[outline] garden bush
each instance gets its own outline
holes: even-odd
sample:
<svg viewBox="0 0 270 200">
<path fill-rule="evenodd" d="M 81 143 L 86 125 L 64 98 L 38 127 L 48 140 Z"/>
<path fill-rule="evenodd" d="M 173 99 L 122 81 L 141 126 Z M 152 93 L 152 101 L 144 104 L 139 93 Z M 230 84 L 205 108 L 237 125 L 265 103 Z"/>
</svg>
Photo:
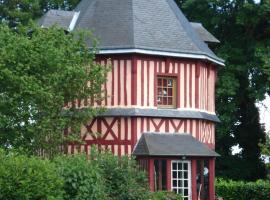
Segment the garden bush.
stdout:
<svg viewBox="0 0 270 200">
<path fill-rule="evenodd" d="M 164 191 L 160 191 L 158 192 L 152 193 L 151 200 L 182 200 L 182 197 L 181 196 L 176 194 L 172 192 Z"/>
<path fill-rule="evenodd" d="M 62 192 L 63 181 L 62 178 L 58 176 L 55 165 L 48 160 L 43 160 L 37 157 L 28 157 L 24 155 L 19 155 L 16 153 L 7 153 L 3 150 L 0 149 L 0 199 L 3 200 L 58 200 L 62 199 L 63 190 Z"/>
<path fill-rule="evenodd" d="M 251 182 L 233 181 L 229 180 L 227 181 L 220 179 L 216 181 L 216 194 L 221 197 L 225 200 L 266 200 L 270 199 L 270 181 L 264 181 L 260 180 L 256 182 Z"/>
<path fill-rule="evenodd" d="M 182 198 L 170 192 L 162 192 L 150 193 L 146 173 L 138 170 L 135 159 L 125 156 L 121 157 L 115 156 L 109 152 L 98 151 L 93 147 L 91 154 L 88 158 L 85 154 L 71 155 L 64 155 L 56 157 L 52 160 L 43 159 L 39 157 L 31 157 L 14 152 L 6 152 L 0 149 L 0 200 L 89 200 L 148 200 L 179 200 Z"/>
<path fill-rule="evenodd" d="M 102 177 L 102 173 L 101 168 L 97 165 L 98 163 L 87 159 L 86 155 L 82 154 L 83 155 L 72 155 L 60 156 L 54 159 L 60 176 L 64 179 L 64 199 L 67 200 L 73 199 L 74 200 L 90 200 L 107 199 L 106 194 L 104 182 L 104 178 Z"/>
<path fill-rule="evenodd" d="M 108 194 L 108 199 L 115 200 L 142 200 L 149 199 L 150 195 L 149 188 L 147 182 L 146 174 L 143 172 L 138 170 L 135 159 L 126 156 L 120 157 L 115 156 L 109 152 L 104 153 L 100 153 L 96 151 L 91 153 L 93 161 L 98 162 L 98 164 L 102 169 L 103 177 L 105 181 L 105 185 L 107 196 Z"/>
</svg>

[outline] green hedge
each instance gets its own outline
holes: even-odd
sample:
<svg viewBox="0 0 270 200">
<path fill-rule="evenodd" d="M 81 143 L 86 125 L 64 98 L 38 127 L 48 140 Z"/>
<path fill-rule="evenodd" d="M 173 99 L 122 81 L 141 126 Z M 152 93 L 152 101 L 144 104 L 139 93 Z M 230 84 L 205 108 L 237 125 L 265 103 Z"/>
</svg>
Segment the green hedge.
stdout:
<svg viewBox="0 0 270 200">
<path fill-rule="evenodd" d="M 100 152 L 94 149 L 91 151 L 91 156 L 87 158 L 86 154 L 78 155 L 64 155 L 57 157 L 52 160 L 43 159 L 39 157 L 31 157 L 14 152 L 6 152 L 0 149 L 0 200 L 90 200 L 166 200 L 180 200 L 181 197 L 170 192 L 163 192 L 151 193 L 148 186 L 146 174 L 138 170 L 135 159 L 125 156 L 121 157 L 115 156 L 108 152 Z"/>
<path fill-rule="evenodd" d="M 67 156 L 61 156 L 55 159 L 54 161 L 60 174 L 63 178 L 65 183 L 64 188 L 65 192 L 64 197 L 65 200 L 74 199 L 82 200 L 87 199 L 93 199 L 128 200 L 142 200 L 149 199 L 150 193 L 148 189 L 145 173 L 139 172 L 136 166 L 135 160 L 124 156 L 120 158 L 109 152 L 99 152 L 93 148 L 88 160 L 85 155 Z"/>
<path fill-rule="evenodd" d="M 179 195 L 176 194 L 172 192 L 165 191 L 162 191 L 158 192 L 152 193 L 152 195 L 150 199 L 151 200 L 182 200 L 183 198 Z"/>
<path fill-rule="evenodd" d="M 112 200 L 140 200 L 150 199 L 151 194 L 148 188 L 146 174 L 138 170 L 135 160 L 124 156 L 120 158 L 108 152 L 101 152 L 93 150 L 89 159 L 85 154 L 79 155 L 65 155 L 57 157 L 52 160 L 48 160 L 37 157 L 31 157 L 12 152 L 8 153 L 0 149 L 0 200 L 63 200 L 68 200 L 72 199 L 77 200 L 101 200 L 105 199 Z"/>
<path fill-rule="evenodd" d="M 0 199 L 3 200 L 48 200 L 55 200 L 62 199 L 63 189 L 62 191 L 63 182 L 62 178 L 57 173 L 56 167 L 53 163 L 48 160 L 43 160 L 39 158 L 35 157 L 28 157 L 23 155 L 19 155 L 15 153 L 7 153 L 0 149 Z"/>
<path fill-rule="evenodd" d="M 101 168 L 98 166 L 96 162 L 90 162 L 85 155 L 78 155 L 74 156 L 68 155 L 70 156 L 60 156 L 54 159 L 54 163 L 56 164 L 58 173 L 64 180 L 64 186 L 63 188 L 64 192 L 63 196 L 65 200 L 70 200 L 70 199 L 74 200 L 103 199 L 107 199 L 105 188 L 105 182 L 103 177 Z"/>
<path fill-rule="evenodd" d="M 220 197 L 221 197 L 225 200 L 266 200 L 270 199 L 270 182 L 268 181 L 264 181 L 260 180 L 256 182 L 251 182 L 233 181 L 229 180 L 227 181 L 220 179 L 216 181 L 216 194 Z"/>
</svg>

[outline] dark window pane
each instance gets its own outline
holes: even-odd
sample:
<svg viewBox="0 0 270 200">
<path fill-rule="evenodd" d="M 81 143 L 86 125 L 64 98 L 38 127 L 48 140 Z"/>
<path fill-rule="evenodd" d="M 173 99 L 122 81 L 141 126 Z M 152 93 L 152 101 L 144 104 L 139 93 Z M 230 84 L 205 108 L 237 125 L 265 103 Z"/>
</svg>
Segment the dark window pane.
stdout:
<svg viewBox="0 0 270 200">
<path fill-rule="evenodd" d="M 184 180 L 184 187 L 188 187 L 188 180 Z"/>
<path fill-rule="evenodd" d="M 158 78 L 158 86 L 162 86 L 162 79 L 160 78 Z"/>
<path fill-rule="evenodd" d="M 177 172 L 173 172 L 173 178 L 177 178 Z"/>
<path fill-rule="evenodd" d="M 197 184 L 197 194 L 199 194 L 199 190 L 201 190 L 201 182 L 202 184 L 201 175 L 201 161 L 199 160 L 198 159 L 196 163 L 197 163 L 196 169 L 197 168 L 196 178 Z"/>
<path fill-rule="evenodd" d="M 188 168 L 188 164 L 186 163 L 184 163 L 184 170 L 187 170 Z"/>
<path fill-rule="evenodd" d="M 162 190 L 166 190 L 167 188 L 167 160 L 161 160 L 162 168 L 162 173 L 161 171 L 162 175 Z"/>
<path fill-rule="evenodd" d="M 178 170 L 182 170 L 182 163 L 178 163 Z"/>
<path fill-rule="evenodd" d="M 173 103 L 173 98 L 172 97 L 168 97 L 168 105 L 172 105 Z"/>
<path fill-rule="evenodd" d="M 175 180 L 173 180 L 173 187 L 177 187 L 177 181 Z"/>
<path fill-rule="evenodd" d="M 182 176 L 182 172 L 178 172 L 178 178 L 182 178 L 183 174 Z"/>
<path fill-rule="evenodd" d="M 187 179 L 188 177 L 188 172 L 186 170 L 184 173 L 184 178 Z"/>
<path fill-rule="evenodd" d="M 168 97 L 163 97 L 162 104 L 164 105 L 168 105 L 167 98 Z"/>
<path fill-rule="evenodd" d="M 178 187 L 183 187 L 183 185 L 182 180 L 179 180 L 178 183 Z"/>
<path fill-rule="evenodd" d="M 177 193 L 177 189 L 173 189 L 174 192 Z"/>
<path fill-rule="evenodd" d="M 165 79 L 163 79 L 163 87 L 167 87 L 167 80 Z"/>
<path fill-rule="evenodd" d="M 162 88 L 158 88 L 158 95 L 161 96 L 162 96 Z"/>
<path fill-rule="evenodd" d="M 177 170 L 177 163 L 173 163 L 173 170 Z"/>
<path fill-rule="evenodd" d="M 172 88 L 168 88 L 168 96 L 172 96 L 172 91 L 174 90 Z"/>
<path fill-rule="evenodd" d="M 188 189 L 184 189 L 184 196 L 188 196 Z"/>
</svg>

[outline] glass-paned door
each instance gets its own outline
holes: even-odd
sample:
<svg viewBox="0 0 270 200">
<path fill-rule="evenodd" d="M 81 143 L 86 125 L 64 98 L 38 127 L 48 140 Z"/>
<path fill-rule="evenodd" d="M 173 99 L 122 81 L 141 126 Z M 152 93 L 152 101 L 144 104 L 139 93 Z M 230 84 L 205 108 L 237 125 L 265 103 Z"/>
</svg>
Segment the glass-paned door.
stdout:
<svg viewBox="0 0 270 200">
<path fill-rule="evenodd" d="M 175 193 L 180 194 L 182 194 L 184 200 L 191 200 L 191 162 L 187 160 L 173 160 L 172 163 L 172 180 L 172 189 Z"/>
</svg>

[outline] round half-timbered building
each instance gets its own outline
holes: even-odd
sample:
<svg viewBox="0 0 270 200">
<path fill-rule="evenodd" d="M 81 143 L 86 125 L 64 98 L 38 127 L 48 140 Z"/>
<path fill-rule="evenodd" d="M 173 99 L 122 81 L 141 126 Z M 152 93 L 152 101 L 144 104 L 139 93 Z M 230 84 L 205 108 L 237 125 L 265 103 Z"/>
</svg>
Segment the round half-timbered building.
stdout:
<svg viewBox="0 0 270 200">
<path fill-rule="evenodd" d="M 148 172 L 150 190 L 171 190 L 182 194 L 186 200 L 214 200 L 215 157 L 219 156 L 214 152 L 215 146 L 215 125 L 219 120 L 215 113 L 215 85 L 217 74 L 217 67 L 224 65 L 224 61 L 216 56 L 208 47 L 208 43 L 216 43 L 220 42 L 199 23 L 189 22 L 173 0 L 82 0 L 74 11 L 62 11 L 50 10 L 40 21 L 41 27 L 48 27 L 54 24 L 60 25 L 69 31 L 76 29 L 85 29 L 92 30 L 94 35 L 100 40 L 99 50 L 96 61 L 104 65 L 111 65 L 111 70 L 103 87 L 106 92 L 107 98 L 100 104 L 108 108 L 106 112 L 92 120 L 82 126 L 82 135 L 85 145 L 69 145 L 69 152 L 74 153 L 81 151 L 90 152 L 91 145 L 95 144 L 106 149 L 110 149 L 116 155 L 133 155 L 137 157 L 140 168 Z M 102 134 L 99 137 L 95 136 L 97 132 Z M 88 104 L 81 102 L 80 107 Z M 89 42 L 89 48 L 93 45 Z"/>
</svg>

